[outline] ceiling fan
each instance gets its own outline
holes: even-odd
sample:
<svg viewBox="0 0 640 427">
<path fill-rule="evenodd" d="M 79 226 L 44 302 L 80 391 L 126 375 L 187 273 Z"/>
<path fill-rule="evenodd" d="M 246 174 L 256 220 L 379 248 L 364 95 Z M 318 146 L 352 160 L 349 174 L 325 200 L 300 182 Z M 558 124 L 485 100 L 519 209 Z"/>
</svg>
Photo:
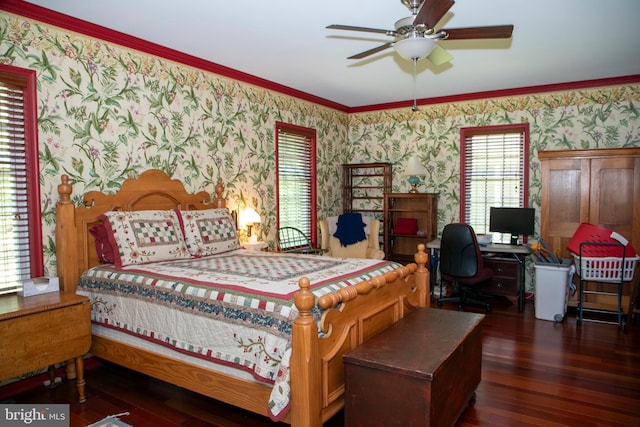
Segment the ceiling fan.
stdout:
<svg viewBox="0 0 640 427">
<path fill-rule="evenodd" d="M 348 59 L 361 59 L 389 48 L 393 47 L 400 56 L 406 59 L 416 61 L 427 57 L 435 65 L 441 65 L 451 60 L 452 56 L 437 44 L 437 40 L 453 40 L 499 38 L 510 38 L 513 30 L 513 25 L 505 25 L 463 28 L 436 29 L 436 25 L 451 8 L 454 4 L 454 0 L 401 0 L 402 4 L 406 6 L 411 12 L 411 16 L 398 20 L 395 24 L 395 30 L 389 30 L 343 25 L 328 25 L 326 29 L 334 29 L 366 32 L 382 34 L 393 37 L 397 39 L 374 48 L 349 57 Z"/>
</svg>

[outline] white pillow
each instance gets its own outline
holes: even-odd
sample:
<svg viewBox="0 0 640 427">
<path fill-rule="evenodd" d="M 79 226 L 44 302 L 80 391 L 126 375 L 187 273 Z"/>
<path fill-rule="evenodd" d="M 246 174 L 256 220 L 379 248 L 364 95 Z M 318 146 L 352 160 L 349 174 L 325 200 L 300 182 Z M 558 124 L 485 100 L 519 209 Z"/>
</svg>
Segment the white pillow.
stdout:
<svg viewBox="0 0 640 427">
<path fill-rule="evenodd" d="M 200 210 L 178 211 L 181 218 L 185 240 L 189 253 L 194 256 L 206 256 L 238 249 L 240 248 L 239 241 L 234 220 L 226 208 L 214 208 L 216 209 Z"/>
<path fill-rule="evenodd" d="M 117 211 L 107 212 L 100 218 L 105 226 L 109 235 L 109 239 L 113 247 L 118 249 L 114 253 L 114 265 L 119 266 L 185 258 L 190 257 L 183 235 L 178 217 L 174 210 L 148 210 L 131 212 Z"/>
</svg>

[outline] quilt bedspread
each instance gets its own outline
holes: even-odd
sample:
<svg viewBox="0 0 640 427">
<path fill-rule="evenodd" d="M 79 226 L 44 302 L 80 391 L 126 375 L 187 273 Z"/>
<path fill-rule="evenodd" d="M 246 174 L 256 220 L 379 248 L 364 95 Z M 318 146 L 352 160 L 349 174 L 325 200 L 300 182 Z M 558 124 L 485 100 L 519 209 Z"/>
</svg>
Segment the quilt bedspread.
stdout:
<svg viewBox="0 0 640 427">
<path fill-rule="evenodd" d="M 90 298 L 92 306 L 92 323 L 115 329 L 188 355 L 250 372 L 256 380 L 273 385 L 269 407 L 273 419 L 279 419 L 286 414 L 289 402 L 289 364 L 292 324 L 298 313 L 293 301 L 300 277 L 305 276 L 310 279 L 312 292 L 318 297 L 343 287 L 352 285 L 397 268 L 398 264 L 383 261 L 362 259 L 342 259 L 309 255 L 293 255 L 251 251 L 243 249 L 212 256 L 160 262 L 144 265 L 135 265 L 118 268 L 112 265 L 95 266 L 82 275 L 77 292 Z"/>
</svg>

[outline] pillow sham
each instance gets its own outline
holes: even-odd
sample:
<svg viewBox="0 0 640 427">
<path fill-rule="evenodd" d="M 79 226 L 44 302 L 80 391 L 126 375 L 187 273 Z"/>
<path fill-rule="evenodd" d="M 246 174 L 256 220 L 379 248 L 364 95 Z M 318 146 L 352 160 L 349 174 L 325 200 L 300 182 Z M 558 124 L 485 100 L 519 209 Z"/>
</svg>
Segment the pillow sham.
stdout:
<svg viewBox="0 0 640 427">
<path fill-rule="evenodd" d="M 240 248 L 239 238 L 238 237 L 234 220 L 229 212 L 227 208 L 214 208 L 214 209 L 182 211 L 178 210 L 180 217 L 183 231 L 187 248 L 190 254 L 194 256 L 204 256 L 222 253 Z"/>
<path fill-rule="evenodd" d="M 148 210 L 131 212 L 115 211 L 107 212 L 98 218 L 104 223 L 108 233 L 110 242 L 113 248 L 117 248 L 114 252 L 114 265 L 121 266 L 185 258 L 189 258 L 190 256 L 185 243 L 177 213 L 173 210 Z"/>
</svg>

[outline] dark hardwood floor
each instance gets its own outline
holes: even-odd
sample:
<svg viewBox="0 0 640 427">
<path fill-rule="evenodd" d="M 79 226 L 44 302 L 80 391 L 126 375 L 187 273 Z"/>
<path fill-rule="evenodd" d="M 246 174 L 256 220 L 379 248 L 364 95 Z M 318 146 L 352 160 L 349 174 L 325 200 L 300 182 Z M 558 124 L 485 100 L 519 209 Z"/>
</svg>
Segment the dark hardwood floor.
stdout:
<svg viewBox="0 0 640 427">
<path fill-rule="evenodd" d="M 482 381 L 477 390 L 475 401 L 463 414 L 457 425 L 490 427 L 509 426 L 640 426 L 640 322 L 631 322 L 626 334 L 615 325 L 587 322 L 577 327 L 574 312 L 570 311 L 564 322 L 559 324 L 535 319 L 533 304 L 527 302 L 524 313 L 519 313 L 514 306 L 494 302 L 492 312 L 487 315 L 484 327 Z M 238 410 L 192 393 L 109 364 L 105 364 L 88 370 L 86 374 L 88 401 L 82 405 L 75 402 L 77 396 L 74 383 L 65 382 L 54 390 L 39 387 L 13 395 L 7 400 L 19 403 L 71 403 L 71 427 L 85 426 L 112 414 L 130 412 L 122 420 L 137 427 L 187 426 L 256 427 L 281 425 L 264 418 Z M 333 427 L 344 425 L 341 413 L 325 425 Z"/>
</svg>

